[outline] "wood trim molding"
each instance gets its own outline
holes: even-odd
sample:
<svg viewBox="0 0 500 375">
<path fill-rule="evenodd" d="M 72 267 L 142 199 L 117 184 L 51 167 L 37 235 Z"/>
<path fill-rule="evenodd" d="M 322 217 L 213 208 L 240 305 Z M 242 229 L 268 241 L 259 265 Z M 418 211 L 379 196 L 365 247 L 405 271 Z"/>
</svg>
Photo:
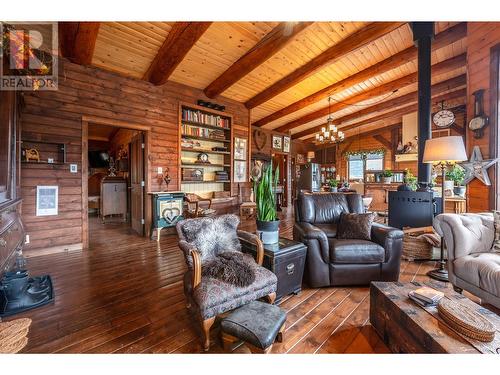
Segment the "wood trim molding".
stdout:
<svg viewBox="0 0 500 375">
<path fill-rule="evenodd" d="M 87 65 L 91 64 L 100 25 L 100 22 L 59 22 L 58 26 L 60 50 L 62 55 L 74 63 L 78 64 Z"/>
<path fill-rule="evenodd" d="M 252 125 L 260 127 L 315 103 L 355 85 L 409 62 L 417 58 L 417 51 L 416 47 L 412 46 L 385 59 L 361 71 L 342 80 L 332 84 L 269 115 L 253 123 Z M 435 51 L 447 45 L 467 37 L 467 26 L 465 22 L 456 25 L 436 35 L 432 45 L 432 50 Z"/>
<path fill-rule="evenodd" d="M 207 97 L 213 98 L 220 94 L 267 60 L 283 48 L 294 39 L 297 34 L 314 22 L 298 22 L 294 24 L 290 30 L 288 30 L 290 22 L 281 22 L 267 34 L 253 47 L 242 56 L 225 71 L 205 88 L 204 92 Z"/>
<path fill-rule="evenodd" d="M 88 115 L 83 115 L 81 120 L 90 123 L 104 125 L 108 126 L 117 127 L 135 130 L 146 131 L 151 131 L 151 126 L 131 122 L 112 119 L 103 117 Z"/>
<path fill-rule="evenodd" d="M 244 105 L 249 109 L 254 108 L 267 101 L 304 80 L 325 66 L 362 47 L 393 31 L 405 23 L 399 22 L 375 22 L 343 39 L 307 63 L 301 66 L 280 80 L 248 100 Z"/>
<path fill-rule="evenodd" d="M 490 49 L 490 109 L 489 124 L 490 128 L 489 145 L 489 151 L 490 158 L 495 158 L 499 157 L 500 153 L 499 122 L 500 110 L 499 106 L 500 98 L 500 43 Z M 500 185 L 498 180 L 500 175 L 500 167 L 497 162 L 490 170 L 492 184 L 489 190 L 489 210 L 498 210 L 500 207 Z"/>
<path fill-rule="evenodd" d="M 88 122 L 83 119 L 81 123 L 82 127 L 81 150 L 82 153 L 81 158 L 81 192 L 82 206 L 81 210 L 82 224 L 82 248 L 85 250 L 89 248 L 89 230 L 88 207 L 88 173 L 89 175 L 88 166 Z"/>
<path fill-rule="evenodd" d="M 173 26 L 149 67 L 143 78 L 156 85 L 161 85 L 167 82 L 168 79 L 187 54 L 198 40 L 210 26 L 213 22 L 176 22 Z"/>
<path fill-rule="evenodd" d="M 374 139 L 383 145 L 388 149 L 390 149 L 392 150 L 393 143 L 380 134 L 376 134 L 372 136 Z"/>
<path fill-rule="evenodd" d="M 417 72 L 415 72 L 375 87 L 372 89 L 347 98 L 341 102 L 335 102 L 331 107 L 327 106 L 307 114 L 284 125 L 277 128 L 276 131 L 289 131 L 296 127 L 306 124 L 319 118 L 346 108 L 353 104 L 376 97 L 394 92 L 403 87 L 416 83 L 418 78 Z M 433 65 L 433 74 L 438 75 L 447 72 L 453 71 L 460 67 L 465 66 L 466 61 L 465 54 L 458 56 Z M 436 83 L 431 87 L 434 92 L 442 92 L 448 85 L 451 89 L 459 84 L 464 85 L 466 84 L 465 74 L 447 80 Z M 391 100 L 394 101 L 403 101 L 407 103 L 418 100 L 418 93 L 416 90 L 411 93 L 405 95 Z M 366 108 L 362 111 L 369 111 Z M 380 106 L 385 105 L 382 102 Z"/>
</svg>

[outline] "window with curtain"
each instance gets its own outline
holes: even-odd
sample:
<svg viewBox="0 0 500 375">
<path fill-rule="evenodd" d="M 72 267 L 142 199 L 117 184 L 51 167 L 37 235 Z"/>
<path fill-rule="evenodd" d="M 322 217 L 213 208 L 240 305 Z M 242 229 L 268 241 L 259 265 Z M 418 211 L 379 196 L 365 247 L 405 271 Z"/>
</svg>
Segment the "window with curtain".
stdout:
<svg viewBox="0 0 500 375">
<path fill-rule="evenodd" d="M 365 154 L 349 155 L 348 160 L 348 176 L 349 180 L 358 180 L 364 178 L 365 171 L 384 170 L 384 155 L 379 153 L 367 153 Z"/>
</svg>

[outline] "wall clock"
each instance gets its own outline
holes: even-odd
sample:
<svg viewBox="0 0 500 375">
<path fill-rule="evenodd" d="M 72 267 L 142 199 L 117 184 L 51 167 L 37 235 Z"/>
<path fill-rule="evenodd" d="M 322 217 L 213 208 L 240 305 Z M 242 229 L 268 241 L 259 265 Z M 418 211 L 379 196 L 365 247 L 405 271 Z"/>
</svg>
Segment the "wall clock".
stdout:
<svg viewBox="0 0 500 375">
<path fill-rule="evenodd" d="M 483 98 L 484 90 L 480 89 L 473 93 L 475 99 L 474 108 L 474 117 L 470 120 L 469 125 L 469 129 L 474 132 L 474 138 L 479 139 L 484 135 L 484 128 L 488 123 L 488 117 L 484 113 L 483 102 Z"/>
<path fill-rule="evenodd" d="M 441 128 L 446 128 L 451 126 L 455 121 L 455 116 L 453 112 L 449 110 L 443 109 L 434 114 L 433 119 L 434 124 L 438 127 Z"/>
</svg>

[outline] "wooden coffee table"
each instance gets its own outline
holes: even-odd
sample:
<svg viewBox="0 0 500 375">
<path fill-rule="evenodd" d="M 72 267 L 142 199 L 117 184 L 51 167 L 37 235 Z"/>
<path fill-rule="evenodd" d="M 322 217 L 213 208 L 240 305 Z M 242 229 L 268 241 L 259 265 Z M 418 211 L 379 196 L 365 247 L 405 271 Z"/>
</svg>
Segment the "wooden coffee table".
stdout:
<svg viewBox="0 0 500 375">
<path fill-rule="evenodd" d="M 373 282 L 370 288 L 370 322 L 390 350 L 395 353 L 458 353 L 462 354 L 469 353 L 495 353 L 500 354 L 500 317 L 495 313 L 473 302 L 466 297 L 438 283 L 432 282 L 423 283 Z M 408 298 L 408 292 L 425 285 L 444 292 L 446 297 L 469 306 L 473 310 L 481 314 L 498 327 L 496 337 L 493 343 L 482 343 L 465 338 L 449 328 L 440 319 L 436 308 L 429 308 L 425 310 Z"/>
</svg>

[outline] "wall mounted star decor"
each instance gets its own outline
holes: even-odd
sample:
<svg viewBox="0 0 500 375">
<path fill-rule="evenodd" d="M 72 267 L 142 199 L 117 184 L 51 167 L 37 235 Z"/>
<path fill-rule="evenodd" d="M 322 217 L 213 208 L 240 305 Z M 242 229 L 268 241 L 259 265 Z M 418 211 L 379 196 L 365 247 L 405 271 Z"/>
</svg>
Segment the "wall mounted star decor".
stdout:
<svg viewBox="0 0 500 375">
<path fill-rule="evenodd" d="M 459 163 L 460 166 L 464 168 L 465 172 L 464 184 L 468 184 L 470 182 L 475 178 L 477 178 L 487 186 L 491 185 L 490 179 L 488 175 L 487 169 L 497 163 L 499 159 L 498 158 L 492 159 L 483 160 L 482 154 L 479 146 L 474 146 L 472 154 L 470 160 L 466 162 Z"/>
</svg>

